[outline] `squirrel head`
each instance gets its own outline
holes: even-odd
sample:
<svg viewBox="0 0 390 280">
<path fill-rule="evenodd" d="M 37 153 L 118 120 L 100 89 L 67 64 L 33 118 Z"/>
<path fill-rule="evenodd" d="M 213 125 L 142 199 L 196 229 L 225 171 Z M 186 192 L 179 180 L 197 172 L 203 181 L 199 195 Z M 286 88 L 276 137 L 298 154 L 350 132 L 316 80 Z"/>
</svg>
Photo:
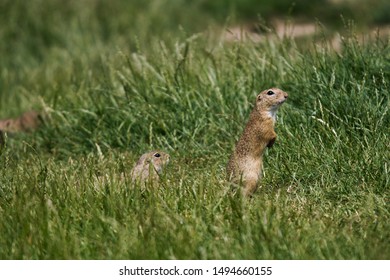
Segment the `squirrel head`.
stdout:
<svg viewBox="0 0 390 280">
<path fill-rule="evenodd" d="M 159 151 L 155 150 L 157 151 L 153 151 L 143 154 L 138 161 L 136 165 L 140 165 L 147 166 L 150 164 L 152 164 L 155 170 L 159 173 L 161 172 L 164 166 L 168 164 L 170 158 L 169 154 L 165 153 L 166 152 Z"/>
<path fill-rule="evenodd" d="M 263 91 L 257 95 L 256 104 L 256 110 L 260 112 L 261 113 L 265 112 L 269 114 L 274 120 L 275 118 L 276 112 L 280 105 L 286 101 L 288 97 L 288 94 L 282 90 L 277 88 L 271 88 Z"/>
</svg>

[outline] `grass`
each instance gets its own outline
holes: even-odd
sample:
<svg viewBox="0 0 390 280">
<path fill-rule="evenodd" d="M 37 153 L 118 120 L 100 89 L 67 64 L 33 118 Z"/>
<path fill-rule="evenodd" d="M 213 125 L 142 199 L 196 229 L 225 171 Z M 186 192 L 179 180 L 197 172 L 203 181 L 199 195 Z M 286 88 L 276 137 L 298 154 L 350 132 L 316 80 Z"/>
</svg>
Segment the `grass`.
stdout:
<svg viewBox="0 0 390 280">
<path fill-rule="evenodd" d="M 182 6 L 181 1 L 168 7 L 165 16 L 158 12 L 167 5 L 167 1 L 156 1 L 144 6 L 135 1 L 111 1 L 109 7 L 103 0 L 84 3 L 53 1 L 42 9 L 42 1 L 34 0 L 27 5 L 21 1 L 2 1 L 1 32 L 0 117 L 14 116 L 33 107 L 44 109 L 51 113 L 47 125 L 32 134 L 10 135 L 0 159 L 0 259 L 390 259 L 389 195 L 390 119 L 389 112 L 390 48 L 388 40 L 375 40 L 367 44 L 359 43 L 352 32 L 344 38 L 342 51 L 338 53 L 323 46 L 301 46 L 291 39 L 253 43 L 249 42 L 223 43 L 215 33 L 204 34 L 198 33 L 216 23 L 213 17 L 201 13 L 202 5 Z M 289 100 L 280 109 L 277 127 L 278 138 L 273 148 L 266 152 L 263 186 L 250 201 L 230 190 L 225 181 L 225 165 L 247 118 L 257 92 L 272 86 L 280 87 L 289 93 Z M 172 160 L 165 173 L 160 187 L 142 190 L 118 179 L 121 172 L 128 172 L 139 155 L 156 147 L 169 152 Z M 95 179 L 101 174 L 108 178 L 103 184 Z M 179 10 L 182 16 L 176 21 L 174 16 Z"/>
</svg>

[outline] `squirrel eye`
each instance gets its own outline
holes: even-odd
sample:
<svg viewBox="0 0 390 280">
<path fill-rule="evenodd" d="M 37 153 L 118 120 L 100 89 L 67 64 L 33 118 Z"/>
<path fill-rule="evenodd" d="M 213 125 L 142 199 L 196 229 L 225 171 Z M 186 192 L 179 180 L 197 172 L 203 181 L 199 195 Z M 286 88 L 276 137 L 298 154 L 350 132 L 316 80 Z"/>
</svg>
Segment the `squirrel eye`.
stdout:
<svg viewBox="0 0 390 280">
<path fill-rule="evenodd" d="M 273 95 L 275 93 L 271 90 L 270 89 L 267 93 L 267 95 Z"/>
<path fill-rule="evenodd" d="M 154 157 L 158 157 L 157 158 L 161 156 L 159 153 L 156 153 L 155 152 Z"/>
</svg>

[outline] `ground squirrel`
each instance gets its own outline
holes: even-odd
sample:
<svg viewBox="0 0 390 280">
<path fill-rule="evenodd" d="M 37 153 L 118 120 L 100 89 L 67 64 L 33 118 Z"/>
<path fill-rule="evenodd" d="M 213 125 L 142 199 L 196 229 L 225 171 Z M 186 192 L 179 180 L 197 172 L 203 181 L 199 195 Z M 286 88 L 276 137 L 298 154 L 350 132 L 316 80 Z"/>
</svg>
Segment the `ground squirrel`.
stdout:
<svg viewBox="0 0 390 280">
<path fill-rule="evenodd" d="M 132 170 L 130 174 L 132 182 L 137 182 L 144 183 L 149 180 L 152 182 L 158 182 L 163 169 L 167 165 L 169 161 L 170 157 L 167 153 L 160 151 L 152 151 L 147 153 L 146 153 L 141 156 Z"/>
<path fill-rule="evenodd" d="M 17 118 L 11 119 L 12 118 L 0 120 L 0 129 L 6 132 L 12 133 L 21 132 L 26 132 L 34 130 L 39 127 L 42 123 L 43 121 L 42 114 L 39 113 L 34 111 L 27 111 Z"/>
<path fill-rule="evenodd" d="M 155 150 L 155 151 L 148 152 L 142 155 L 136 163 L 133 168 L 130 172 L 122 172 L 119 176 L 119 182 L 126 182 L 127 177 L 132 184 L 133 185 L 137 185 L 143 188 L 149 183 L 152 184 L 158 184 L 164 167 L 168 164 L 170 157 L 167 153 L 160 151 Z M 110 176 L 104 175 L 97 176 L 96 180 L 94 183 L 95 188 L 99 189 L 105 184 L 111 182 Z"/>
<path fill-rule="evenodd" d="M 277 136 L 274 130 L 274 126 L 276 119 L 276 113 L 278 108 L 288 97 L 287 93 L 277 88 L 271 88 L 262 92 L 257 95 L 255 106 L 250 115 L 249 119 L 243 132 L 227 165 L 227 173 L 228 179 L 234 183 L 238 183 L 242 181 L 244 187 L 243 191 L 245 196 L 249 196 L 253 194 L 257 188 L 258 182 L 261 176 L 262 168 L 262 159 L 265 148 L 273 145 Z"/>
</svg>

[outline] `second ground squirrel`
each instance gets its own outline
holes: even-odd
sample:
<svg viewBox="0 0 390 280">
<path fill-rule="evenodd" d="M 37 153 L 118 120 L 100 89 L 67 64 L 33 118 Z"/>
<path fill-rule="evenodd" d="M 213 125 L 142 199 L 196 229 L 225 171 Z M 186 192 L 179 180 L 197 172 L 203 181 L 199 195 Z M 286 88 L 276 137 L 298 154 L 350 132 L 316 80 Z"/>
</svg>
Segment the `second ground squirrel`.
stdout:
<svg viewBox="0 0 390 280">
<path fill-rule="evenodd" d="M 0 129 L 6 132 L 12 133 L 21 132 L 25 132 L 32 131 L 38 128 L 43 122 L 43 114 L 35 111 L 29 111 L 24 113 L 18 117 L 13 119 L 9 118 L 0 120 Z"/>
<path fill-rule="evenodd" d="M 142 184 L 146 182 L 158 182 L 160 178 L 160 174 L 162 173 L 164 167 L 168 164 L 170 157 L 167 153 L 160 151 L 153 151 L 144 154 L 140 157 L 133 169 L 132 169 L 130 174 L 132 182 L 139 182 Z"/>
<path fill-rule="evenodd" d="M 272 88 L 264 91 L 257 95 L 255 106 L 250 114 L 249 119 L 241 136 L 239 139 L 227 165 L 227 173 L 228 179 L 234 183 L 238 183 L 242 182 L 244 195 L 249 196 L 255 192 L 258 186 L 258 182 L 261 177 L 263 161 L 263 154 L 266 148 L 272 146 L 276 139 L 276 134 L 274 128 L 277 110 L 282 103 L 286 101 L 288 94 L 280 89 L 276 88 Z"/>
</svg>

